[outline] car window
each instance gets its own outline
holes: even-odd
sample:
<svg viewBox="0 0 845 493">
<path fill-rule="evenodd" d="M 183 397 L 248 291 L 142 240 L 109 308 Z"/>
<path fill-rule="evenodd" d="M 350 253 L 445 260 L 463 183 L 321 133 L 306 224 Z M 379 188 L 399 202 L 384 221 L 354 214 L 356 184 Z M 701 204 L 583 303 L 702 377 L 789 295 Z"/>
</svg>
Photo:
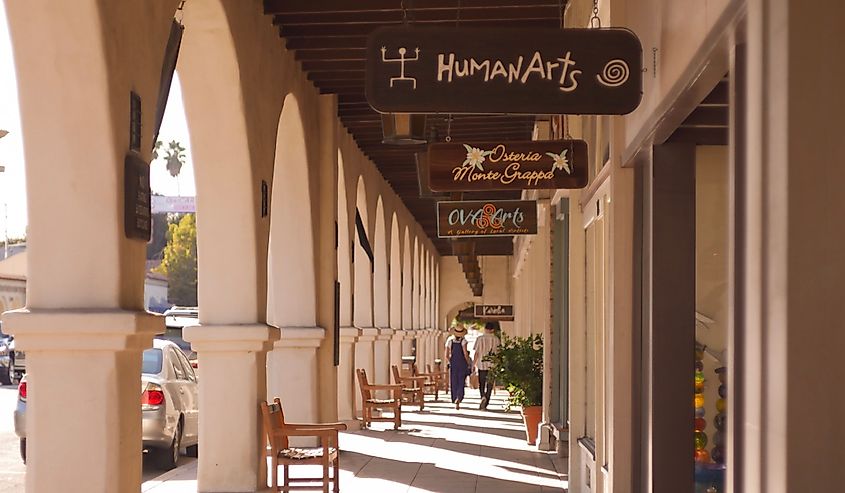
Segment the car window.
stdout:
<svg viewBox="0 0 845 493">
<path fill-rule="evenodd" d="M 184 373 L 187 377 L 187 380 L 196 381 L 195 374 L 192 367 L 191 367 L 190 363 L 185 355 L 182 351 L 176 351 L 178 357 L 177 358 L 181 364 Z"/>
<path fill-rule="evenodd" d="M 147 374 L 157 374 L 161 372 L 163 355 L 161 349 L 151 348 L 143 351 L 142 358 L 142 373 Z"/>
<path fill-rule="evenodd" d="M 186 376 L 181 364 L 178 358 L 178 353 L 181 351 L 170 349 L 169 352 L 169 359 L 175 375 L 177 380 L 186 380 Z"/>
</svg>

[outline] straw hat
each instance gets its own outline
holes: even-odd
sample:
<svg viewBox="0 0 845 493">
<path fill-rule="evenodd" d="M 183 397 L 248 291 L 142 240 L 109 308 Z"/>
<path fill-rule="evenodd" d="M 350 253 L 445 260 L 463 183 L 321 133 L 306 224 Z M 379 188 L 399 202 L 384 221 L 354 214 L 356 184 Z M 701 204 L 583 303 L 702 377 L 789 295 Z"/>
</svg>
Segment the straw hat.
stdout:
<svg viewBox="0 0 845 493">
<path fill-rule="evenodd" d="M 466 335 L 467 331 L 466 327 L 462 324 L 456 324 L 456 325 L 452 327 L 451 331 L 454 335 L 459 336 L 461 336 Z"/>
</svg>

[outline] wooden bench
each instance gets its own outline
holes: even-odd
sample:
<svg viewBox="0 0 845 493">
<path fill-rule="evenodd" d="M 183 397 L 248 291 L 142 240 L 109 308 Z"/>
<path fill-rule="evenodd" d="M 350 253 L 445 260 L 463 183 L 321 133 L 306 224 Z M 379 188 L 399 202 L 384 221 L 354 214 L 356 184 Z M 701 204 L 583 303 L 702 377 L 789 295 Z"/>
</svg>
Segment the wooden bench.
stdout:
<svg viewBox="0 0 845 493">
<path fill-rule="evenodd" d="M 393 421 L 395 430 L 401 428 L 401 413 L 402 393 L 403 385 L 399 384 L 389 385 L 377 385 L 369 383 L 364 369 L 357 369 L 356 373 L 358 380 L 362 398 L 362 414 L 363 426 L 368 427 L 373 421 Z M 373 409 L 389 409 L 393 411 L 393 417 L 373 417 Z M 384 399 L 379 399 L 375 397 L 375 392 L 381 390 L 387 390 L 392 398 Z"/>
<path fill-rule="evenodd" d="M 269 446 L 268 454 L 271 458 L 271 481 L 274 491 L 311 490 L 321 489 L 325 493 L 329 493 L 329 483 L 334 482 L 334 493 L 339 493 L 339 476 L 340 472 L 339 461 L 338 431 L 348 429 L 344 423 L 289 423 L 285 421 L 283 410 L 279 398 L 275 398 L 273 403 L 261 402 L 263 425 Z M 322 478 L 290 478 L 288 467 L 294 464 L 322 464 L 323 474 Z M 294 436 L 319 437 L 320 447 L 290 447 L 289 438 Z M 283 470 L 283 485 L 279 485 L 278 468 L 281 463 Z M 322 485 L 291 485 L 291 482 L 300 483 L 314 483 L 319 481 Z"/>
<path fill-rule="evenodd" d="M 411 405 L 418 405 L 421 412 L 424 408 L 424 386 L 428 379 L 426 376 L 402 376 L 397 365 L 392 365 L 392 371 L 395 382 L 402 385 L 402 399 L 404 404 Z"/>
</svg>

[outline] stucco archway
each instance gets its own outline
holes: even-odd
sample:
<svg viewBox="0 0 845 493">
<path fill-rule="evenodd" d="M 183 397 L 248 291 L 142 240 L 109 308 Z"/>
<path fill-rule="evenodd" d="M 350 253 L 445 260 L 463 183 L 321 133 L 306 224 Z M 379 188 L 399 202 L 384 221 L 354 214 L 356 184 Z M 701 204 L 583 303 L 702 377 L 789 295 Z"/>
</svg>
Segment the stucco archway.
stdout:
<svg viewBox="0 0 845 493">
<path fill-rule="evenodd" d="M 352 283 L 353 279 L 350 238 L 350 229 L 349 206 L 347 194 L 343 155 L 338 149 L 338 200 L 337 204 L 338 238 L 337 256 L 338 274 L 338 280 L 340 284 L 339 316 L 341 327 L 352 327 Z"/>
<path fill-rule="evenodd" d="M 402 286 L 402 325 L 403 329 L 413 329 L 412 307 L 413 306 L 412 299 L 413 294 L 412 283 L 412 261 L 411 244 L 409 227 L 405 226 L 403 243 Z"/>
<path fill-rule="evenodd" d="M 294 94 L 289 94 L 285 99 L 278 126 L 273 176 L 268 257 L 268 298 L 267 315 L 268 323 L 280 327 L 313 327 L 316 323 L 314 252 L 308 173 L 307 157 L 302 119 L 298 102 Z"/>
<path fill-rule="evenodd" d="M 402 329 L 402 264 L 401 257 L 402 247 L 397 216 L 394 211 L 391 220 L 390 246 L 390 326 L 394 329 Z"/>
<path fill-rule="evenodd" d="M 361 328 L 368 328 L 373 327 L 373 266 L 369 256 L 363 245 L 363 240 L 360 229 L 356 227 L 353 263 L 354 276 L 353 309 L 353 321 L 355 326 Z M 356 211 L 360 218 L 368 242 L 372 245 L 370 239 L 372 234 L 369 230 L 369 215 L 367 205 L 367 193 L 363 176 L 358 177 L 356 196 Z"/>
<path fill-rule="evenodd" d="M 373 242 L 372 246 L 374 257 L 373 284 L 373 299 L 374 325 L 379 328 L 387 328 L 390 324 L 390 314 L 389 310 L 390 298 L 388 263 L 388 250 L 385 215 L 382 198 L 380 195 L 377 200 Z"/>
</svg>

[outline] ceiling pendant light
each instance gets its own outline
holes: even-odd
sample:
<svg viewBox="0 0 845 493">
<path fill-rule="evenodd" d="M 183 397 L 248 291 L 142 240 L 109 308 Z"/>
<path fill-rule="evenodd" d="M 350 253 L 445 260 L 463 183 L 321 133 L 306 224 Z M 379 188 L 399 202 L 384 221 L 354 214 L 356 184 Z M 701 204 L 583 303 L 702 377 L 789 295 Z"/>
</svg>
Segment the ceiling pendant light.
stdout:
<svg viewBox="0 0 845 493">
<path fill-rule="evenodd" d="M 427 143 L 425 132 L 426 122 L 426 114 L 386 113 L 381 115 L 381 119 L 383 132 L 383 139 L 382 143 L 393 145 L 419 145 Z"/>
</svg>

